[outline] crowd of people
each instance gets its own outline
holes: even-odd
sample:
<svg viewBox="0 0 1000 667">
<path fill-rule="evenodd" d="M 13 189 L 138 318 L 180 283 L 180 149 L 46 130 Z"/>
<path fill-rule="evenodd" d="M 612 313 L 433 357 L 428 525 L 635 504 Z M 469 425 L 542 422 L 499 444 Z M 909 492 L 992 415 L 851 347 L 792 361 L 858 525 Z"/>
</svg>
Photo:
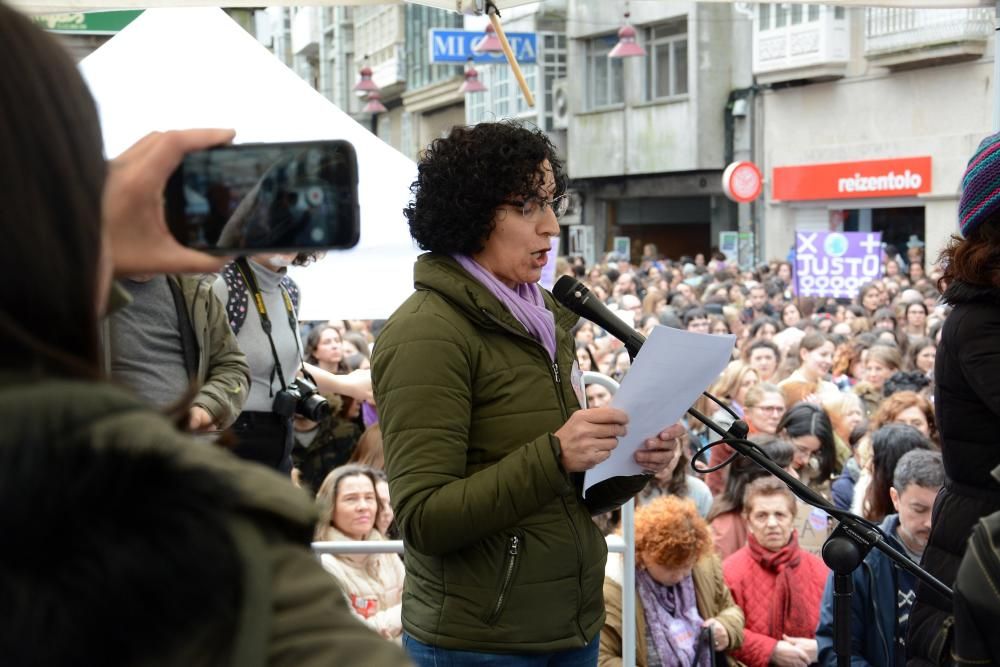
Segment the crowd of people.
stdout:
<svg viewBox="0 0 1000 667">
<path fill-rule="evenodd" d="M 798 296 L 790 263 L 778 261 L 744 272 L 720 255 L 667 259 L 648 245 L 638 263 L 611 254 L 598 266 L 587 266 L 577 258 L 560 259 L 557 273 L 576 276 L 628 323 L 648 336 L 653 326 L 670 326 L 706 334 L 730 334 L 737 337 L 732 360 L 710 390 L 748 424 L 750 436 L 769 457 L 836 505 L 880 524 L 893 543 L 918 564 L 930 533 L 931 507 L 944 478 L 933 406 L 935 353 L 947 311 L 936 288 L 937 266 L 925 273 L 921 247 L 909 248 L 907 272 L 897 271 L 903 260 L 893 248 L 886 248 L 886 274 L 862 286 L 854 300 Z M 835 523 L 831 517 L 797 499 L 749 460 L 737 459 L 732 465 L 675 487 L 674 495 L 695 497 L 705 482 L 712 495 L 706 526 L 737 604 L 746 613 L 738 641 L 728 645 L 729 659 L 749 665 L 833 664 L 831 575 L 817 555 Z M 871 664 L 904 664 L 906 624 L 916 588 L 911 578 L 881 577 L 880 587 L 895 586 L 906 606 L 881 589 L 876 595 L 893 598 L 878 626 L 868 623 L 868 606 L 855 604 L 855 650 Z M 579 322 L 575 332 L 578 366 L 623 380 L 630 360 L 623 344 L 588 321 Z M 684 457 L 715 466 L 734 454 L 726 444 L 702 449 L 722 437 L 687 417 Z M 726 428 L 734 421 L 728 412 L 703 397 L 696 406 Z M 928 453 L 919 465 L 897 466 L 913 449 Z M 599 518 L 606 530 L 613 530 L 616 516 Z M 873 568 L 888 567 L 885 557 L 874 557 Z M 778 585 L 795 576 L 798 586 Z M 605 400 L 602 388 L 593 393 Z M 636 498 L 643 504 L 648 491 Z M 637 564 L 640 573 L 650 568 Z"/>
</svg>

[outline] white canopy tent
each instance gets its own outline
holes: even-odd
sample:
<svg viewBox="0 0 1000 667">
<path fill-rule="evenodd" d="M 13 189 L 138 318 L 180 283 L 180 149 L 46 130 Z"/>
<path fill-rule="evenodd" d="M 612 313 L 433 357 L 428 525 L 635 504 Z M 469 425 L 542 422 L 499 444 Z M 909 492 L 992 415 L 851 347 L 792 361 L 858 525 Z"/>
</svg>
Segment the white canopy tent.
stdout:
<svg viewBox="0 0 1000 667">
<path fill-rule="evenodd" d="M 150 131 L 197 127 L 231 127 L 237 130 L 236 142 L 346 139 L 356 147 L 359 164 L 359 194 L 361 202 L 361 239 L 356 249 L 331 252 L 313 266 L 292 270 L 303 294 L 299 318 L 305 320 L 386 318 L 412 291 L 412 265 L 419 251 L 413 246 L 402 211 L 409 199 L 409 186 L 416 177 L 416 164 L 366 130 L 298 77 L 219 8 L 149 10 L 79 64 L 99 107 L 107 156 L 113 157 Z"/>
</svg>

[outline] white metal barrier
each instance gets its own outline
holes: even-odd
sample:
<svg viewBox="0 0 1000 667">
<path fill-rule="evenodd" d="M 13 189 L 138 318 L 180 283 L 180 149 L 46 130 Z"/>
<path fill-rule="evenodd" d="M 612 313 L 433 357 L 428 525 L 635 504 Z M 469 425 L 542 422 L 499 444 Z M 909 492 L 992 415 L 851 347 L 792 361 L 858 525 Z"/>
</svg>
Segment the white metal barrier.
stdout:
<svg viewBox="0 0 1000 667">
<path fill-rule="evenodd" d="M 621 521 L 622 533 L 620 537 L 612 535 L 608 537 L 609 552 L 623 553 L 622 564 L 622 626 L 621 630 L 622 646 L 622 663 L 624 667 L 633 667 L 636 663 L 636 640 L 635 579 L 634 498 L 621 506 Z M 582 374 L 584 389 L 589 384 L 598 384 L 606 388 L 613 394 L 618 390 L 619 384 L 611 378 L 598 372 L 589 371 Z"/>
<path fill-rule="evenodd" d="M 623 570 L 622 583 L 622 665 L 628 667 L 635 667 L 636 612 L 635 607 L 634 499 L 621 507 L 622 536 L 612 535 L 607 538 L 609 553 L 623 553 L 622 564 Z M 404 543 L 400 540 L 364 541 L 334 541 L 312 542 L 312 550 L 317 554 L 345 555 L 391 553 L 404 554 Z M 601 384 L 613 394 L 618 388 L 618 383 L 608 376 L 594 372 L 583 372 L 583 384 Z"/>
</svg>

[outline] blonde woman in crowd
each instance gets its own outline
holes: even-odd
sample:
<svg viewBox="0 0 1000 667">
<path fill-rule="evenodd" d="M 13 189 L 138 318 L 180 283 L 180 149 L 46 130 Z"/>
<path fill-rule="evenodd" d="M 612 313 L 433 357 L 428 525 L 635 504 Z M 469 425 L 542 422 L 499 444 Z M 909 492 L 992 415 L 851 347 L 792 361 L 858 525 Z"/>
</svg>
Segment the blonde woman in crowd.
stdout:
<svg viewBox="0 0 1000 667">
<path fill-rule="evenodd" d="M 774 435 L 785 411 L 786 404 L 782 393 L 777 386 L 769 383 L 758 383 L 748 390 L 744 398 L 744 420 L 749 428 L 749 435 L 759 434 Z M 721 493 L 726 483 L 728 466 L 705 475 L 705 481 L 714 495 Z M 728 459 L 735 452 L 728 445 L 722 444 L 711 448 L 709 466 L 714 467 Z"/>
<path fill-rule="evenodd" d="M 864 381 L 855 386 L 855 391 L 861 398 L 865 408 L 866 416 L 871 417 L 876 412 L 884 397 L 882 393 L 885 382 L 890 376 L 901 368 L 902 362 L 898 347 L 882 344 L 871 345 L 865 357 L 864 376 Z"/>
<path fill-rule="evenodd" d="M 726 401 L 736 414 L 742 417 L 744 413 L 744 408 L 747 392 L 760 381 L 756 371 L 743 361 L 737 360 L 729 363 L 720 375 L 718 379 L 709 389 L 709 393 L 722 400 Z M 724 428 L 728 428 L 734 420 L 729 413 L 706 397 L 701 397 L 697 405 L 700 411 L 706 414 L 711 414 L 714 421 Z"/>
<path fill-rule="evenodd" d="M 849 443 L 851 435 L 855 428 L 864 422 L 864 409 L 860 397 L 852 392 L 841 392 L 837 394 L 826 396 L 822 402 L 822 406 L 829 418 L 833 427 L 836 446 L 837 458 L 836 469 L 841 470 L 852 453 Z"/>
<path fill-rule="evenodd" d="M 323 554 L 320 558 L 322 566 L 336 578 L 349 602 L 352 612 L 367 625 L 387 639 L 398 641 L 402 633 L 401 610 L 404 569 L 402 561 L 392 553 L 348 555 Z M 384 539 L 375 527 L 379 520 L 381 509 L 377 488 L 379 480 L 371 469 L 365 466 L 350 464 L 334 469 L 322 483 L 316 499 L 319 517 L 315 532 L 315 541 L 380 541 Z"/>
</svg>

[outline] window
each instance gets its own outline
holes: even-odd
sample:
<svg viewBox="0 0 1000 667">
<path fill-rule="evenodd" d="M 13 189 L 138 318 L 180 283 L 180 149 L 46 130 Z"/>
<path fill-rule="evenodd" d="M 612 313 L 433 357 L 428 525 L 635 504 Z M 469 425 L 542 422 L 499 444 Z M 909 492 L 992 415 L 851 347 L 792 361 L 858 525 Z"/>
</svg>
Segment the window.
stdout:
<svg viewBox="0 0 1000 667">
<path fill-rule="evenodd" d="M 834 6 L 834 19 L 845 19 L 845 7 L 841 6 Z"/>
<path fill-rule="evenodd" d="M 595 109 L 623 103 L 624 96 L 623 64 L 620 58 L 609 58 L 608 54 L 617 42 L 617 34 L 611 34 L 588 40 L 586 48 L 587 84 L 587 108 Z"/>
<path fill-rule="evenodd" d="M 807 6 L 807 21 L 810 22 L 818 21 L 820 16 L 820 6 L 815 4 Z"/>
<path fill-rule="evenodd" d="M 543 68 L 544 114 L 543 130 L 550 131 L 554 129 L 553 116 L 554 105 L 553 90 L 554 81 L 566 77 L 566 35 L 562 32 L 542 35 L 542 48 L 539 54 Z"/>
<path fill-rule="evenodd" d="M 536 114 L 536 110 L 528 107 L 517 83 L 511 72 L 509 67 L 494 65 L 484 65 L 476 68 L 481 81 L 488 90 L 466 96 L 466 122 L 470 124 L 513 118 L 530 118 Z M 522 70 L 529 87 L 537 96 L 537 64 L 523 64 Z"/>
<path fill-rule="evenodd" d="M 461 29 L 464 17 L 456 12 L 410 4 L 405 6 L 405 41 L 403 47 L 405 56 L 407 88 L 413 90 L 444 81 L 463 74 L 464 69 L 462 65 L 430 65 L 430 58 L 428 40 L 429 31 L 434 28 Z"/>
<path fill-rule="evenodd" d="M 658 26 L 654 26 L 646 29 L 647 50 L 646 83 L 646 100 L 654 100 L 686 95 L 688 91 L 688 48 L 686 19 Z"/>
<path fill-rule="evenodd" d="M 554 80 L 565 77 L 566 69 L 566 35 L 540 31 L 538 38 L 537 64 L 523 64 L 522 70 L 529 88 L 538 99 L 538 108 L 529 108 L 509 67 L 496 65 L 476 65 L 479 80 L 487 87 L 486 91 L 465 96 L 466 120 L 467 124 L 511 118 L 525 118 L 547 130 L 552 130 L 551 85 Z M 539 88 L 544 82 L 544 89 Z"/>
<path fill-rule="evenodd" d="M 763 31 L 771 28 L 771 5 L 765 3 L 759 5 L 758 9 L 759 13 L 759 30 Z"/>
<path fill-rule="evenodd" d="M 382 113 L 377 118 L 377 135 L 381 140 L 387 144 L 392 145 L 392 119 L 391 115 L 387 113 Z"/>
<path fill-rule="evenodd" d="M 799 4 L 793 4 L 790 8 L 791 21 L 790 21 L 791 25 L 796 25 L 802 23 L 803 19 L 803 6 Z"/>
<path fill-rule="evenodd" d="M 412 113 L 405 111 L 402 113 L 401 124 L 400 150 L 403 154 L 412 159 L 416 159 L 416 152 L 415 139 L 413 135 L 413 124 Z"/>
<path fill-rule="evenodd" d="M 775 7 L 775 27 L 779 28 L 786 27 L 788 15 L 788 5 L 784 4 L 777 4 Z"/>
</svg>

